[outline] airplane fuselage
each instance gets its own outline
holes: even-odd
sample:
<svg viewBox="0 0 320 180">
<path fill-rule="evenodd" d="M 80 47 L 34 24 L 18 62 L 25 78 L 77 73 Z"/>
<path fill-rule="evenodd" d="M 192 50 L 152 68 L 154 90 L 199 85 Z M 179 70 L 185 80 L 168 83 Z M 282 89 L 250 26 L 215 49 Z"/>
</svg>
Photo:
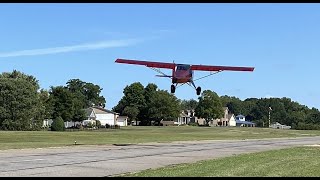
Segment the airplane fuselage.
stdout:
<svg viewBox="0 0 320 180">
<path fill-rule="evenodd" d="M 177 64 L 175 68 L 172 72 L 172 83 L 184 83 L 191 82 L 193 78 L 193 72 L 190 65 L 182 64 Z"/>
</svg>

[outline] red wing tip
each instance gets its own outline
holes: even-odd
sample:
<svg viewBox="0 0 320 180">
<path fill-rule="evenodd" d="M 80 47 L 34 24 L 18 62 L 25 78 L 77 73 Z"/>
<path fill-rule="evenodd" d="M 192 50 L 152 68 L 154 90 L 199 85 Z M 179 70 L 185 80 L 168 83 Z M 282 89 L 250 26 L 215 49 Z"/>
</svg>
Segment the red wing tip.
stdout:
<svg viewBox="0 0 320 180">
<path fill-rule="evenodd" d="M 120 63 L 126 61 L 126 59 L 117 58 L 115 62 L 118 63 Z"/>
</svg>

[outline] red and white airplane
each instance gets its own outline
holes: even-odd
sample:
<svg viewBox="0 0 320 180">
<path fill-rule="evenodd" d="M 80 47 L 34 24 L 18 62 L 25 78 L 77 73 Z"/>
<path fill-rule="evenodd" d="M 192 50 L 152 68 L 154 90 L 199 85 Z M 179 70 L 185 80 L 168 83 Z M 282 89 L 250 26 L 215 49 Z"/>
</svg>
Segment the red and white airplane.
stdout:
<svg viewBox="0 0 320 180">
<path fill-rule="evenodd" d="M 200 95 L 201 91 L 201 87 L 196 87 L 194 83 L 194 81 L 207 77 L 220 72 L 223 71 L 253 71 L 255 67 L 240 67 L 224 66 L 220 66 L 198 65 L 180 64 L 148 61 L 133 60 L 125 59 L 116 59 L 115 63 L 121 63 L 137 65 L 143 65 L 152 69 L 163 75 L 156 75 L 159 77 L 167 77 L 172 79 L 171 92 L 171 93 L 175 93 L 175 90 L 178 84 L 182 84 L 182 85 L 186 83 L 191 86 L 190 82 L 192 85 L 196 90 L 197 95 Z M 193 80 L 193 71 L 195 70 L 206 71 L 210 71 L 210 74 L 206 76 Z M 159 68 L 172 69 L 172 75 L 167 75 L 163 73 L 158 69 L 155 68 Z"/>
</svg>

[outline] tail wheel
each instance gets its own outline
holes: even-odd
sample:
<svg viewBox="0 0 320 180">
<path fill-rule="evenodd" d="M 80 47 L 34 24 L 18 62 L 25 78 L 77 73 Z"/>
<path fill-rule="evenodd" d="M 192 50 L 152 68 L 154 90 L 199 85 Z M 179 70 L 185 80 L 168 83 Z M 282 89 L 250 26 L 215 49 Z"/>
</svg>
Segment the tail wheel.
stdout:
<svg viewBox="0 0 320 180">
<path fill-rule="evenodd" d="M 201 94 L 201 87 L 199 87 L 196 89 L 197 95 L 199 95 Z"/>
<path fill-rule="evenodd" d="M 171 85 L 171 93 L 175 93 L 175 91 L 176 87 L 173 85 Z"/>
</svg>

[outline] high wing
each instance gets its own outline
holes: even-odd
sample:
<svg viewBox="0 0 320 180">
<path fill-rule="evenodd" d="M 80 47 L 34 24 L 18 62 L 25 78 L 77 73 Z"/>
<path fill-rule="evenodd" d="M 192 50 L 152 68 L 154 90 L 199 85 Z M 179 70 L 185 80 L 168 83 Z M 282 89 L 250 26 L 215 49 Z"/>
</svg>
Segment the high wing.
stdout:
<svg viewBox="0 0 320 180">
<path fill-rule="evenodd" d="M 253 71 L 254 69 L 254 67 L 243 67 L 227 66 L 217 66 L 201 65 L 191 65 L 191 70 L 209 71 Z"/>
<path fill-rule="evenodd" d="M 144 65 L 148 67 L 159 68 L 161 68 L 174 69 L 176 65 L 177 64 L 171 63 L 156 62 L 150 61 L 144 61 L 136 60 L 120 59 L 116 59 L 115 63 L 121 63 L 137 65 Z"/>
</svg>

